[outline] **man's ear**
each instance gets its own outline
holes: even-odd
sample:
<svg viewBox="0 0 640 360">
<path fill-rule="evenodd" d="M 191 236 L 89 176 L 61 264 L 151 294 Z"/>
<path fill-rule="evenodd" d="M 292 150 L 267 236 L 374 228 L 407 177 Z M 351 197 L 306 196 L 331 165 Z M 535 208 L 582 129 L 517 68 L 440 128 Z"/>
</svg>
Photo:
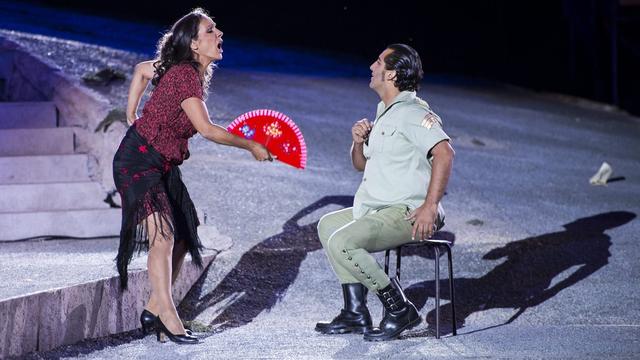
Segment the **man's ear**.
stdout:
<svg viewBox="0 0 640 360">
<path fill-rule="evenodd" d="M 385 76 L 387 81 L 395 81 L 397 75 L 395 70 L 387 70 Z"/>
</svg>

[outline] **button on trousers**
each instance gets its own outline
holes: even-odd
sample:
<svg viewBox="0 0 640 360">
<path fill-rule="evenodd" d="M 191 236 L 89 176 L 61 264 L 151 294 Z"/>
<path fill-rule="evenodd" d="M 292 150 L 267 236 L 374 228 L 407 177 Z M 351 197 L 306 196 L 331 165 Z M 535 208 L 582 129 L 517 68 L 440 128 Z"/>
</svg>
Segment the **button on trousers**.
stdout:
<svg viewBox="0 0 640 360">
<path fill-rule="evenodd" d="M 318 232 L 320 240 L 333 269 L 341 283 L 363 283 L 369 290 L 377 292 L 390 284 L 390 280 L 371 254 L 377 252 L 397 247 L 411 241 L 412 224 L 403 218 L 408 214 L 409 210 L 406 205 L 393 205 L 368 214 L 354 221 L 352 208 L 347 208 L 327 214 L 321 218 L 318 224 Z"/>
</svg>

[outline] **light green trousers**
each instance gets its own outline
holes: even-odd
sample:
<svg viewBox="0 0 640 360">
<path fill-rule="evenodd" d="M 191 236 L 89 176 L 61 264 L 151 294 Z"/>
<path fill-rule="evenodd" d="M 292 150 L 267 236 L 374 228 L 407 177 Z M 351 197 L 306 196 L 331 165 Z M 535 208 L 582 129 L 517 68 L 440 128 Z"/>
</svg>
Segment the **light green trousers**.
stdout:
<svg viewBox="0 0 640 360">
<path fill-rule="evenodd" d="M 320 240 L 332 267 L 341 283 L 361 283 L 374 293 L 390 284 L 390 280 L 371 254 L 396 247 L 411 241 L 412 224 L 404 218 L 408 212 L 408 207 L 404 205 L 394 205 L 366 215 L 358 220 L 354 220 L 352 208 L 347 208 L 327 214 L 321 218 L 318 224 L 318 232 Z"/>
</svg>

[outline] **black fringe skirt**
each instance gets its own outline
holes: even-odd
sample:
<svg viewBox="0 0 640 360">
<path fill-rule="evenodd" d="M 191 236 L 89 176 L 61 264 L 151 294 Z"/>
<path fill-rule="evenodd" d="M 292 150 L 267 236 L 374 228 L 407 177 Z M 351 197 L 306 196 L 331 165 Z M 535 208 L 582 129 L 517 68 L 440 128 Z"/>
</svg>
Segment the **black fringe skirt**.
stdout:
<svg viewBox="0 0 640 360">
<path fill-rule="evenodd" d="M 186 241 L 187 248 L 195 264 L 202 267 L 201 249 L 202 245 L 197 234 L 197 227 L 199 223 L 194 205 L 182 180 L 180 171 L 177 166 L 170 163 L 141 136 L 137 132 L 134 125 L 129 128 L 114 157 L 113 166 L 114 181 L 122 202 L 122 220 L 118 253 L 116 259 L 117 267 L 120 277 L 120 283 L 123 290 L 127 288 L 127 269 L 134 253 L 149 249 L 150 243 L 159 236 L 173 238 L 174 242 Z"/>
</svg>

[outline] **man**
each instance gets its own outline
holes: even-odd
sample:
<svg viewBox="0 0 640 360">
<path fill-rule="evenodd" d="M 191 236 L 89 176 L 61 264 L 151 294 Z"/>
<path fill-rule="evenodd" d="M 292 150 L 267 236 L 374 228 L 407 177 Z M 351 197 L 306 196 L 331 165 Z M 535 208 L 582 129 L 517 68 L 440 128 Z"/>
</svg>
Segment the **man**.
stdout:
<svg viewBox="0 0 640 360">
<path fill-rule="evenodd" d="M 371 253 L 396 247 L 407 242 L 425 240 L 444 225 L 444 213 L 440 203 L 450 176 L 454 154 L 447 135 L 443 130 L 441 120 L 416 93 L 423 74 L 420 57 L 415 50 L 405 44 L 394 44 L 387 47 L 370 67 L 372 74 L 369 86 L 380 96 L 375 122 L 370 123 L 366 118 L 356 122 L 352 129 L 351 159 L 354 167 L 364 173 L 352 207 L 327 214 L 318 222 L 319 237 L 331 264 L 342 285 L 344 306 L 339 315 L 330 322 L 319 322 L 315 330 L 325 334 L 364 333 L 364 340 L 375 341 L 390 340 L 398 337 L 402 332 L 419 324 L 420 318 L 416 308 L 406 297 L 397 279 L 390 279 L 379 266 Z M 375 292 L 385 308 L 385 315 L 378 328 L 371 329 L 371 318 L 366 305 L 367 290 Z"/>
</svg>

